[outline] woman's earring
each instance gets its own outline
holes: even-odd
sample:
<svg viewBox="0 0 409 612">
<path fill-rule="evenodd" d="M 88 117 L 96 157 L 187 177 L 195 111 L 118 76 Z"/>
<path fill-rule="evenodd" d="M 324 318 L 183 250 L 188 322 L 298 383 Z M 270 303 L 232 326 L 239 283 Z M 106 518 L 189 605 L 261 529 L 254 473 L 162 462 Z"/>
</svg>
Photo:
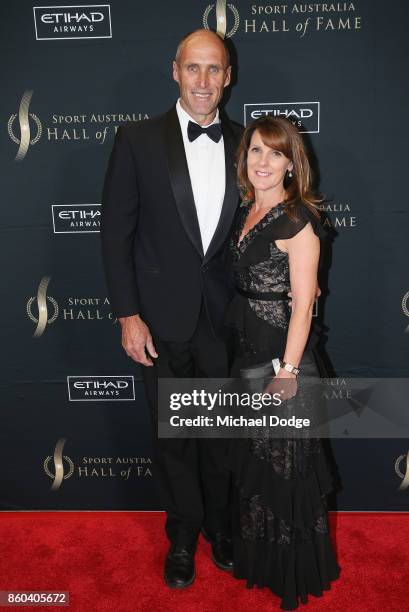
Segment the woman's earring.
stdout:
<svg viewBox="0 0 409 612">
<path fill-rule="evenodd" d="M 288 173 L 289 178 L 292 178 L 293 175 L 292 170 L 289 170 Z"/>
</svg>

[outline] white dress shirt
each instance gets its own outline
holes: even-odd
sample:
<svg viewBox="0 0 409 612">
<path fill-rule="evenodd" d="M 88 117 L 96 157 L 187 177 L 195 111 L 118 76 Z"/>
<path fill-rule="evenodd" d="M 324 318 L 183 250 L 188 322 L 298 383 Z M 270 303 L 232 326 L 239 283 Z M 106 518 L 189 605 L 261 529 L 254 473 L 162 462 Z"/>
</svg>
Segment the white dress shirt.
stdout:
<svg viewBox="0 0 409 612">
<path fill-rule="evenodd" d="M 189 121 L 197 123 L 182 107 L 179 99 L 176 105 L 177 112 L 181 128 L 189 172 L 201 236 L 204 254 L 206 252 L 216 229 L 220 217 L 225 191 L 225 161 L 223 135 L 217 143 L 211 140 L 206 134 L 202 134 L 192 142 L 189 141 L 187 130 Z M 211 124 L 220 122 L 218 109 L 215 118 Z"/>
</svg>

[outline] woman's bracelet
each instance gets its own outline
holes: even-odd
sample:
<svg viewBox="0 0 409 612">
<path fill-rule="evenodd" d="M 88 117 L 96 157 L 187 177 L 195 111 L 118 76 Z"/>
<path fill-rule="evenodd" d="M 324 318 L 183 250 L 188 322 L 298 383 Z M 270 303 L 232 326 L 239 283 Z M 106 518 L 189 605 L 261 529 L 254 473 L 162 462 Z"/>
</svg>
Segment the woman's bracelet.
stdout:
<svg viewBox="0 0 409 612">
<path fill-rule="evenodd" d="M 286 371 L 290 373 L 292 373 L 297 376 L 300 372 L 300 369 L 296 367 L 289 363 L 287 363 L 282 360 L 280 360 L 280 367 Z"/>
</svg>

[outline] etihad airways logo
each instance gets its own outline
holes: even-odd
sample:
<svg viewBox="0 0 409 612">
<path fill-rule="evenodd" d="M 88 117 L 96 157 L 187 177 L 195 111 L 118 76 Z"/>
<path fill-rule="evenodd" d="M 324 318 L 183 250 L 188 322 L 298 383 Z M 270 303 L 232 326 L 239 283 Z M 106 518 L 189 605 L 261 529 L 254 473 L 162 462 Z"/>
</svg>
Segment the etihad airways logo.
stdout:
<svg viewBox="0 0 409 612">
<path fill-rule="evenodd" d="M 12 141 L 18 145 L 18 150 L 14 161 L 22 161 L 25 157 L 28 151 L 29 145 L 34 145 L 40 140 L 43 130 L 41 122 L 36 114 L 28 112 L 33 92 L 32 90 L 26 90 L 22 96 L 19 108 L 18 116 L 19 134 L 16 130 L 16 124 L 17 114 L 12 114 L 9 119 L 7 127 L 9 136 Z"/>
<path fill-rule="evenodd" d="M 314 101 L 312 102 L 298 102 L 276 103 L 257 103 L 244 104 L 244 125 L 248 125 L 253 121 L 261 117 L 266 116 L 278 117 L 282 116 L 287 118 L 294 123 L 301 133 L 320 133 L 320 101 Z"/>
<path fill-rule="evenodd" d="M 100 230 L 101 204 L 70 204 L 66 205 L 54 204 L 52 207 L 53 233 L 98 233 Z"/>
<path fill-rule="evenodd" d="M 121 401 L 131 401 L 135 399 L 134 378 L 132 375 L 118 376 L 106 376 L 102 375 L 88 376 L 82 375 L 80 376 L 67 376 L 68 393 L 69 401 L 110 401 L 114 400 Z"/>
<path fill-rule="evenodd" d="M 33 7 L 35 31 L 37 40 L 57 40 L 61 39 L 65 40 L 95 38 L 112 38 L 112 31 L 110 9 L 110 5 L 82 5 Z"/>
</svg>

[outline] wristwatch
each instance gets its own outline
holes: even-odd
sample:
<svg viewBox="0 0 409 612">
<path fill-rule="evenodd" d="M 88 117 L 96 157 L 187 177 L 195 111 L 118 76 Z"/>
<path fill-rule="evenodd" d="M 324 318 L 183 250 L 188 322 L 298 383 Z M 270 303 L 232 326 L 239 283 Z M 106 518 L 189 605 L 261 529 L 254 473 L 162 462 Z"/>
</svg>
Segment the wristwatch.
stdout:
<svg viewBox="0 0 409 612">
<path fill-rule="evenodd" d="M 296 376 L 300 373 L 300 369 L 290 364 L 285 362 L 282 360 L 280 360 L 280 367 L 288 372 L 295 374 Z"/>
</svg>

